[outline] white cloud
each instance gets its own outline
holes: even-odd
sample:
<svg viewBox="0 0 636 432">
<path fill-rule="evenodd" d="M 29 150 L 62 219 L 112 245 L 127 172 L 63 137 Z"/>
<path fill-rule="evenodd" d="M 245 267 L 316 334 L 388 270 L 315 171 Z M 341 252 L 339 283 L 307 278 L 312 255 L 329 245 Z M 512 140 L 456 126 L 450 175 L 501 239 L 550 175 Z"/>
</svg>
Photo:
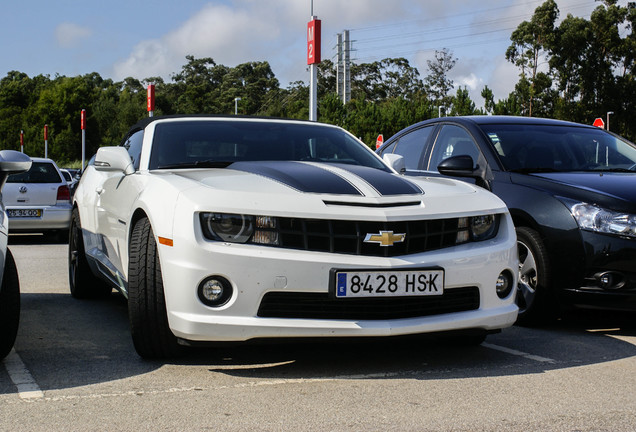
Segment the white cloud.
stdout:
<svg viewBox="0 0 636 432">
<path fill-rule="evenodd" d="M 305 56 L 305 28 L 310 16 L 309 3 L 296 0 L 233 0 L 229 6 L 210 3 L 173 31 L 153 39 L 144 40 L 136 44 L 129 55 L 114 64 L 112 74 L 115 79 L 122 79 L 128 76 L 139 78 L 158 76 L 166 78 L 178 71 L 185 62 L 185 56 L 190 54 L 196 57 L 212 57 L 217 63 L 232 66 L 243 62 L 269 60 L 277 76 L 288 78 L 280 83 L 283 87 L 290 81 L 307 79 Z M 335 38 L 335 34 L 347 28 L 377 24 L 392 19 L 403 19 L 406 10 L 414 8 L 408 0 L 389 2 L 382 0 L 350 0 L 344 3 L 340 0 L 322 0 L 315 3 L 314 12 L 323 23 L 322 42 L 323 59 L 331 57 L 331 40 Z"/>
<path fill-rule="evenodd" d="M 55 30 L 55 37 L 60 47 L 65 48 L 70 48 L 77 45 L 84 39 L 92 35 L 92 31 L 88 28 L 72 23 L 66 22 L 58 25 Z"/>
<path fill-rule="evenodd" d="M 457 84 L 461 87 L 466 87 L 468 90 L 473 91 L 477 90 L 480 91 L 484 84 L 483 79 L 477 77 L 474 73 L 470 73 L 469 75 L 460 77 L 457 78 Z"/>
<path fill-rule="evenodd" d="M 492 88 L 497 98 L 506 97 L 518 79 L 517 72 L 503 57 L 512 30 L 524 19 L 529 19 L 534 9 L 541 4 L 543 0 L 530 0 L 512 7 L 507 0 L 494 0 L 477 7 L 467 0 L 447 0 L 443 2 L 414 2 L 410 0 L 319 0 L 314 2 L 314 14 L 322 20 L 322 59 L 334 59 L 335 34 L 350 28 L 355 50 L 354 61 L 364 62 L 392 56 L 406 56 L 424 77 L 427 72 L 426 61 L 433 58 L 435 50 L 449 47 L 459 61 L 451 75 L 456 84 L 468 86 L 475 100 L 481 100 L 479 93 L 486 83 Z M 231 66 L 250 61 L 269 61 L 282 86 L 297 80 L 308 81 L 309 77 L 305 60 L 305 29 L 311 13 L 309 1 L 293 0 L 226 0 L 210 2 L 184 22 L 177 23 L 172 30 L 137 42 L 127 55 L 113 64 L 110 74 L 115 80 L 131 76 L 141 79 L 152 76 L 161 76 L 168 79 L 186 63 L 185 56 L 212 57 L 217 63 Z M 570 4 L 576 0 L 562 0 Z M 383 35 L 389 35 L 388 41 L 383 39 Z M 470 39 L 461 39 L 466 33 Z"/>
<path fill-rule="evenodd" d="M 175 30 L 159 38 L 142 41 L 135 46 L 129 56 L 114 65 L 114 78 L 119 79 L 129 76 L 140 78 L 155 76 L 167 77 L 178 70 L 185 62 L 185 55 L 191 55 L 198 57 L 211 57 L 218 63 L 232 65 L 242 62 L 264 60 L 272 53 L 263 52 L 264 44 L 274 43 L 279 34 L 279 29 L 275 22 L 259 18 L 258 14 L 239 9 L 231 9 L 225 6 L 208 5 Z"/>
</svg>

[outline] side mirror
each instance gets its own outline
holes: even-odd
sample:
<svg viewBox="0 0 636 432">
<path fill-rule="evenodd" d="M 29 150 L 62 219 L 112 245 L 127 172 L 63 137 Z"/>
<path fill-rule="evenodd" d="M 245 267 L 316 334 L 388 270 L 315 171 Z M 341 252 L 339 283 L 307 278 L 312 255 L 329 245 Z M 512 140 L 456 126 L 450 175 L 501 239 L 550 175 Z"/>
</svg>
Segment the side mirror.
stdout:
<svg viewBox="0 0 636 432">
<path fill-rule="evenodd" d="M 445 159 L 439 164 L 437 168 L 440 173 L 444 175 L 459 177 L 474 177 L 478 167 L 474 167 L 474 162 L 471 156 L 467 155 L 458 155 L 460 156 L 455 156 Z"/>
<path fill-rule="evenodd" d="M 9 175 L 27 171 L 31 168 L 32 162 L 31 158 L 25 154 L 14 150 L 2 150 L 0 153 L 0 189 L 5 184 Z"/>
<path fill-rule="evenodd" d="M 122 172 L 126 175 L 133 174 L 135 171 L 131 158 L 127 151 L 124 147 L 103 147 L 99 148 L 95 157 L 94 165 L 96 170 L 104 172 Z"/>
<path fill-rule="evenodd" d="M 437 169 L 441 174 L 454 177 L 459 177 L 474 178 L 477 185 L 483 187 L 488 190 L 491 190 L 490 179 L 491 175 L 488 170 L 480 167 L 480 165 L 475 165 L 471 156 L 467 155 L 458 155 L 443 160 L 437 167 Z"/>
<path fill-rule="evenodd" d="M 405 172 L 406 170 L 405 166 L 404 157 L 400 155 L 396 154 L 388 153 L 383 154 L 383 160 L 391 167 L 397 172 L 401 174 Z"/>
</svg>

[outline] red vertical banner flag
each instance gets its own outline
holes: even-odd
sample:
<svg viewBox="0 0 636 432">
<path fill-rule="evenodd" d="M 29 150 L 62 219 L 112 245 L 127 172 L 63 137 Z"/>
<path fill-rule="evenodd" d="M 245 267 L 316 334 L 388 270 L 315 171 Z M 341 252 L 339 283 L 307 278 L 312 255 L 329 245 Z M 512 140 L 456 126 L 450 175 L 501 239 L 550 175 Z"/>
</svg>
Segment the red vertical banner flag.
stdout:
<svg viewBox="0 0 636 432">
<path fill-rule="evenodd" d="M 20 143 L 21 151 L 23 154 L 24 138 L 24 133 L 22 129 L 20 132 Z"/>
<path fill-rule="evenodd" d="M 86 110 L 84 109 L 82 109 L 81 114 L 81 130 L 85 130 L 86 128 Z"/>
<path fill-rule="evenodd" d="M 318 64 L 321 62 L 321 21 L 317 19 L 313 19 L 308 22 L 307 29 L 307 65 Z"/>
<path fill-rule="evenodd" d="M 149 112 L 153 112 L 155 107 L 155 85 L 153 84 L 149 84 L 147 88 L 147 111 Z"/>
<path fill-rule="evenodd" d="M 45 141 L 48 140 L 48 126 L 46 123 L 44 126 L 44 139 Z"/>
</svg>

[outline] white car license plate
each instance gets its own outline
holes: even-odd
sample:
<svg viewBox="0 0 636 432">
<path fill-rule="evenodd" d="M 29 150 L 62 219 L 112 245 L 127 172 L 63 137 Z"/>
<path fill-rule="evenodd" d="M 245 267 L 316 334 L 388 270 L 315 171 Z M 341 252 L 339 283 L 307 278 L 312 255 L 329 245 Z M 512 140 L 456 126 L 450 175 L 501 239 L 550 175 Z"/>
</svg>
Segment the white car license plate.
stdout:
<svg viewBox="0 0 636 432">
<path fill-rule="evenodd" d="M 41 217 L 42 213 L 42 209 L 8 209 L 7 212 L 8 217 Z"/>
<path fill-rule="evenodd" d="M 440 269 L 432 270 L 377 271 L 344 271 L 336 272 L 336 298 L 369 297 L 424 296 L 443 295 L 444 286 L 444 270 Z"/>
</svg>

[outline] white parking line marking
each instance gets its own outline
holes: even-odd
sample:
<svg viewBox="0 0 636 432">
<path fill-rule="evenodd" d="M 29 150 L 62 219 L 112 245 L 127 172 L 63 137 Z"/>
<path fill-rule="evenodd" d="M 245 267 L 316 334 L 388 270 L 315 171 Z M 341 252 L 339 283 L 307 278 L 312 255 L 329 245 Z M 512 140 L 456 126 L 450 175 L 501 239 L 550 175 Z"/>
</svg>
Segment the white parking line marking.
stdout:
<svg viewBox="0 0 636 432">
<path fill-rule="evenodd" d="M 20 399 L 32 399 L 43 398 L 44 395 L 17 353 L 12 349 L 8 356 L 4 360 L 3 362 L 11 380 L 17 388 Z"/>
<path fill-rule="evenodd" d="M 481 346 L 513 355 L 522 357 L 539 362 L 552 363 L 557 363 L 554 359 L 538 356 L 508 348 L 496 345 L 486 343 L 482 343 Z"/>
</svg>

